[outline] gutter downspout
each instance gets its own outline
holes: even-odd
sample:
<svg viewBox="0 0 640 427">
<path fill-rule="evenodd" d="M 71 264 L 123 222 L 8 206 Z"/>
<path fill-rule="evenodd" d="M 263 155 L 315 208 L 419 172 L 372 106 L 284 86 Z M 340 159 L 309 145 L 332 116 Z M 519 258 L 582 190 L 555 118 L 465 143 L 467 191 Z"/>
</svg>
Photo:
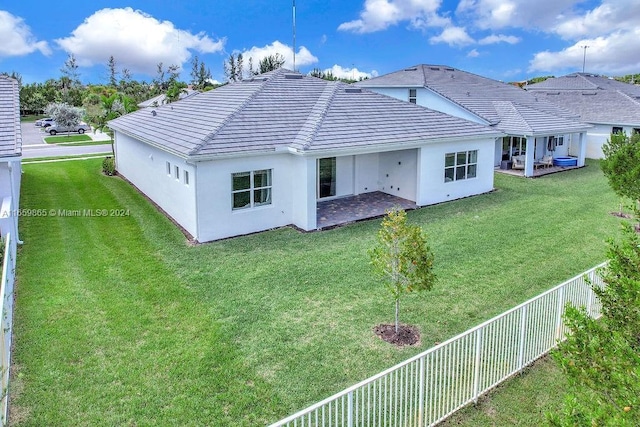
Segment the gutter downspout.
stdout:
<svg viewBox="0 0 640 427">
<path fill-rule="evenodd" d="M 15 198 L 14 189 L 14 180 L 13 173 L 14 169 L 13 165 L 14 161 L 9 161 L 8 164 L 9 174 L 10 186 L 11 196 L 12 202 L 14 202 L 18 199 Z M 19 239 L 18 228 L 18 222 L 16 219 L 15 225 L 15 229 L 14 231 L 17 244 L 22 245 L 24 242 Z M 22 172 L 20 169 L 20 173 Z M 14 208 L 12 205 L 12 209 Z"/>
</svg>

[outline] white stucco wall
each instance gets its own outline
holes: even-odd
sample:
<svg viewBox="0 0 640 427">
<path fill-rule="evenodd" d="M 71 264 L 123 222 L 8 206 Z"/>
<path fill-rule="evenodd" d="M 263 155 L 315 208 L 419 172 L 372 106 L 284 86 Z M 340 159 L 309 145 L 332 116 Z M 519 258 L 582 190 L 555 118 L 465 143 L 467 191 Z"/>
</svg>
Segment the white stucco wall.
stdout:
<svg viewBox="0 0 640 427">
<path fill-rule="evenodd" d="M 601 147 L 608 141 L 612 132 L 614 126 L 622 128 L 627 135 L 631 135 L 634 128 L 640 128 L 640 124 L 635 126 L 623 125 L 601 124 L 591 124 L 595 126 L 587 131 L 586 140 L 586 158 L 599 159 L 605 157 Z"/>
<path fill-rule="evenodd" d="M 355 156 L 355 183 L 354 194 L 361 194 L 376 191 L 378 191 L 379 183 L 379 153 L 374 153 L 370 154 L 364 154 Z"/>
<path fill-rule="evenodd" d="M 0 235 L 3 236 L 7 233 L 12 233 L 14 238 L 18 239 L 17 230 L 19 218 L 15 213 L 20 207 L 19 201 L 20 197 L 21 173 L 21 162 L 19 157 L 15 158 L 6 158 L 0 159 Z"/>
<path fill-rule="evenodd" d="M 452 102 L 446 99 L 432 91 L 426 88 L 397 88 L 366 88 L 369 90 L 401 100 L 408 101 L 409 89 L 416 89 L 416 103 L 422 106 L 481 124 L 487 124 L 487 122 Z"/>
<path fill-rule="evenodd" d="M 491 138 L 455 143 L 446 143 L 430 144 L 421 148 L 418 153 L 418 172 L 420 176 L 418 187 L 418 198 L 416 202 L 419 206 L 423 206 L 457 199 L 488 192 L 493 189 L 494 175 L 494 162 L 495 140 Z M 473 178 L 449 182 L 444 181 L 445 156 L 447 153 L 465 151 L 478 150 L 477 176 Z"/>
<path fill-rule="evenodd" d="M 354 194 L 354 156 L 341 156 L 336 158 L 336 197 L 346 196 Z"/>
<path fill-rule="evenodd" d="M 380 153 L 379 156 L 378 178 L 379 184 L 378 189 L 383 192 L 410 200 L 414 202 L 416 198 L 417 178 L 417 149 L 404 150 Z"/>
<path fill-rule="evenodd" d="M 256 232 L 292 224 L 307 230 L 315 228 L 315 166 L 311 166 L 309 159 L 284 153 L 279 154 L 224 159 L 198 163 L 197 174 L 198 189 L 199 241 L 207 241 Z M 272 204 L 250 208 L 234 210 L 232 206 L 232 173 L 261 170 L 272 169 Z M 310 179 L 314 185 L 312 190 L 308 184 Z"/>
<path fill-rule="evenodd" d="M 195 192 L 196 182 L 196 171 L 194 165 L 187 164 L 185 160 L 130 137 L 119 132 L 115 132 L 117 171 L 157 204 L 170 216 L 197 239 L 196 204 Z M 187 185 L 184 180 L 184 170 L 189 172 L 189 184 Z M 166 163 L 169 162 L 171 167 L 171 175 L 167 174 Z M 174 176 L 176 165 L 179 169 L 179 180 Z"/>
</svg>

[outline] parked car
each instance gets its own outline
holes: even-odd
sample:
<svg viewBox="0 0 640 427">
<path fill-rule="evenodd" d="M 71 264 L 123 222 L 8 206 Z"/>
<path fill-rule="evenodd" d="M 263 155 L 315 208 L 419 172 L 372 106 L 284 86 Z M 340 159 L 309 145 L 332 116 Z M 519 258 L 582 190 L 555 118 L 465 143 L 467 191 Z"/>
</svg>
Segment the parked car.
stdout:
<svg viewBox="0 0 640 427">
<path fill-rule="evenodd" d="M 51 135 L 55 135 L 58 133 L 67 133 L 76 132 L 82 134 L 86 132 L 91 131 L 91 127 L 87 124 L 83 122 L 80 123 L 74 127 L 67 128 L 59 125 L 53 121 L 51 125 L 45 130 Z"/>
<path fill-rule="evenodd" d="M 43 118 L 35 121 L 35 126 L 42 127 L 49 127 L 53 123 L 53 119 L 51 118 Z"/>
</svg>

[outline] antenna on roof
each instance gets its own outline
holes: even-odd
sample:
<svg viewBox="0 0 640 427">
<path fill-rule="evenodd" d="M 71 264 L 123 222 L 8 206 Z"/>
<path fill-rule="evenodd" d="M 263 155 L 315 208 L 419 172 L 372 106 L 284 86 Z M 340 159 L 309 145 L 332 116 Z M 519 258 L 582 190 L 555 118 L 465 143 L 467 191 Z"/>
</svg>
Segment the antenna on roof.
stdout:
<svg viewBox="0 0 640 427">
<path fill-rule="evenodd" d="M 583 56 L 583 60 L 582 73 L 586 72 L 585 71 L 586 53 L 587 48 L 589 48 L 589 46 L 588 45 L 584 45 L 580 47 L 584 50 Z"/>
<path fill-rule="evenodd" d="M 295 73 L 296 69 L 296 9 L 295 0 L 293 0 L 293 70 Z"/>
</svg>

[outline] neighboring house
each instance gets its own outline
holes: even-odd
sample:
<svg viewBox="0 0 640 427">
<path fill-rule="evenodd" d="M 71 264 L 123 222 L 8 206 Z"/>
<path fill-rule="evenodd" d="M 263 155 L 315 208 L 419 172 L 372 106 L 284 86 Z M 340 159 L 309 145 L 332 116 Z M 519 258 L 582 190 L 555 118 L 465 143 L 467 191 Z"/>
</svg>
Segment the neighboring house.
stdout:
<svg viewBox="0 0 640 427">
<path fill-rule="evenodd" d="M 20 124 L 19 95 L 19 85 L 16 80 L 0 75 L 0 235 L 3 236 L 8 233 L 12 233 L 14 244 L 18 239 L 18 218 L 21 175 L 21 159 L 22 137 Z"/>
<path fill-rule="evenodd" d="M 152 108 L 161 106 L 169 103 L 167 99 L 166 94 L 161 94 L 156 96 L 145 101 L 141 102 L 137 104 L 139 108 L 147 108 L 151 107 Z M 200 93 L 198 90 L 188 89 L 184 89 L 184 92 L 179 93 L 179 100 L 185 99 Z"/>
<path fill-rule="evenodd" d="M 587 132 L 587 141 L 586 156 L 590 158 L 603 158 L 602 145 L 606 143 L 612 133 L 624 132 L 630 135 L 635 132 L 640 132 L 640 86 L 629 84 L 605 77 L 587 73 L 574 73 L 561 77 L 548 79 L 542 82 L 526 86 L 525 89 L 539 97 L 554 103 L 577 114 L 583 122 L 594 125 Z"/>
<path fill-rule="evenodd" d="M 407 103 L 342 83 L 323 80 L 280 69 L 152 110 L 140 110 L 108 122 L 114 131 L 117 171 L 150 198 L 197 240 L 202 242 L 255 232 L 292 224 L 304 230 L 318 229 L 318 202 L 380 192 L 413 201 L 418 207 L 487 192 L 493 190 L 493 156 L 495 139 L 502 135 L 488 127 Z"/>
<path fill-rule="evenodd" d="M 578 116 L 517 87 L 450 67 L 438 65 L 418 65 L 359 82 L 354 85 L 406 101 L 489 126 L 506 134 L 504 138 L 495 141 L 494 166 L 499 166 L 517 156 L 523 160 L 523 172 L 525 176 L 533 176 L 535 167 L 543 163 L 539 162 L 548 156 L 558 157 L 573 156 L 577 158 L 577 166 L 583 166 L 585 157 L 585 133 L 590 126 L 579 122 Z"/>
</svg>

